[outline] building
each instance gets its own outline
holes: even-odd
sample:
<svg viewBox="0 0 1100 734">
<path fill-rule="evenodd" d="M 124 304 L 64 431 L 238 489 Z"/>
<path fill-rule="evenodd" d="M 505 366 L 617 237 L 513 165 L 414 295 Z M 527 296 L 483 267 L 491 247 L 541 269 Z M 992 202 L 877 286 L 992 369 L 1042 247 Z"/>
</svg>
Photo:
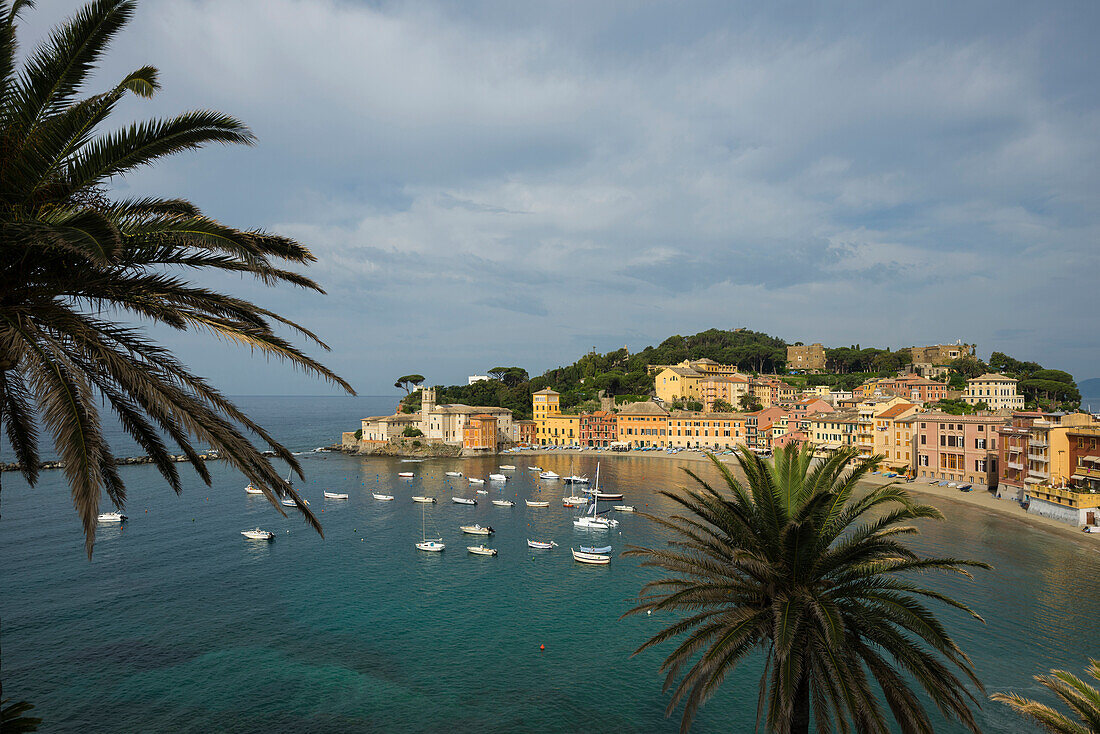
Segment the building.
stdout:
<svg viewBox="0 0 1100 734">
<path fill-rule="evenodd" d="M 883 464 L 893 470 L 909 471 L 913 463 L 912 426 L 905 419 L 916 414 L 921 409 L 917 404 L 900 401 L 873 415 L 873 434 L 871 450 L 872 454 L 884 456 Z"/>
<path fill-rule="evenodd" d="M 462 444 L 464 450 L 475 452 L 495 452 L 498 447 L 497 417 L 489 414 L 477 414 L 470 417 L 463 427 L 463 439 Z"/>
<path fill-rule="evenodd" d="M 817 413 L 824 413 L 833 412 L 833 406 L 824 400 L 816 397 L 804 398 L 792 404 L 788 408 L 788 412 L 792 420 L 800 422 L 808 417 Z"/>
<path fill-rule="evenodd" d="M 533 420 L 515 420 L 513 423 L 513 441 L 518 444 L 532 445 L 537 443 L 537 423 Z"/>
<path fill-rule="evenodd" d="M 1028 512 L 1075 525 L 1085 524 L 1095 525 L 1100 518 L 1100 426 L 1087 426 L 1071 427 L 1066 430 L 1068 471 L 1073 472 L 1062 486 L 1033 485 L 1028 488 Z"/>
<path fill-rule="evenodd" d="M 547 388 L 545 388 L 532 394 L 533 414 L 533 419 L 537 422 L 540 418 L 544 418 L 550 415 L 560 413 L 560 393 Z"/>
<path fill-rule="evenodd" d="M 809 417 L 810 435 L 815 446 L 820 451 L 829 451 L 856 445 L 856 433 L 858 422 L 858 416 L 856 410 L 839 410 L 829 413 L 820 413 Z"/>
<path fill-rule="evenodd" d="M 612 412 L 602 410 L 589 413 L 581 413 L 579 423 L 579 441 L 582 446 L 608 448 L 612 442 L 617 441 L 617 416 Z"/>
<path fill-rule="evenodd" d="M 689 369 L 705 376 L 733 376 L 738 374 L 738 369 L 736 365 L 724 365 L 707 358 L 692 360 L 685 360 L 675 365 L 647 365 L 647 374 L 654 375 L 669 367 L 677 367 Z"/>
<path fill-rule="evenodd" d="M 436 404 L 436 388 L 422 388 L 419 428 L 428 440 L 454 445 L 462 445 L 464 441 L 464 429 L 475 415 L 490 415 L 496 418 L 497 443 L 511 442 L 513 432 L 511 411 L 505 408 L 490 406 L 471 406 L 463 404 Z"/>
<path fill-rule="evenodd" d="M 537 442 L 542 445 L 569 446 L 579 444 L 580 440 L 580 414 L 567 414 L 557 413 L 545 417 L 537 421 Z"/>
<path fill-rule="evenodd" d="M 967 389 L 960 398 L 969 405 L 975 405 L 979 403 L 985 403 L 989 410 L 1003 410 L 1022 411 L 1024 407 L 1024 398 L 1017 393 L 1017 380 L 999 374 L 987 373 L 978 377 L 967 380 Z"/>
<path fill-rule="evenodd" d="M 638 446 L 667 446 L 668 419 L 669 411 L 652 401 L 630 403 L 620 408 L 617 418 L 617 431 L 618 441 L 633 447 Z"/>
<path fill-rule="evenodd" d="M 910 347 L 911 362 L 918 364 L 945 365 L 957 359 L 974 355 L 975 351 L 974 345 L 962 344 L 961 342 L 951 345 L 945 345 L 941 344 L 924 347 Z"/>
<path fill-rule="evenodd" d="M 405 430 L 409 427 L 419 429 L 420 421 L 420 414 L 400 414 L 389 416 L 375 416 L 362 419 L 361 424 L 361 442 L 368 445 L 380 445 L 385 444 L 402 436 Z"/>
<path fill-rule="evenodd" d="M 786 364 L 787 370 L 810 371 L 817 372 L 825 370 L 826 364 L 825 348 L 819 342 L 811 345 L 788 346 Z"/>
<path fill-rule="evenodd" d="M 875 417 L 895 405 L 904 403 L 903 399 L 896 397 L 883 397 L 879 396 L 861 402 L 856 409 L 857 420 L 856 435 L 856 445 L 860 452 L 861 458 L 867 458 L 875 454 L 875 436 L 876 430 Z"/>
<path fill-rule="evenodd" d="M 888 378 L 878 381 L 878 388 L 880 392 L 896 395 L 910 401 L 925 403 L 935 402 L 946 399 L 948 395 L 948 384 L 928 379 L 916 374 L 909 373 L 900 375 L 895 378 Z"/>
<path fill-rule="evenodd" d="M 678 448 L 699 448 L 715 450 L 732 449 L 744 443 L 744 430 L 745 416 L 738 413 L 707 413 L 690 411 L 673 411 L 667 417 L 667 437 L 664 446 Z"/>
<path fill-rule="evenodd" d="M 1029 484 L 1040 484 L 1040 478 L 1029 476 L 1029 456 L 1032 452 L 1031 441 L 1031 429 L 1035 421 L 1042 418 L 1042 412 L 1021 412 L 1014 412 L 1007 422 L 996 430 L 1000 436 L 999 455 L 999 471 L 997 491 L 997 498 L 1024 501 Z"/>
<path fill-rule="evenodd" d="M 477 382 L 483 381 L 487 381 L 491 378 L 486 375 L 472 375 L 468 377 L 468 385 L 471 385 Z"/>
<path fill-rule="evenodd" d="M 996 488 L 998 481 L 998 428 L 1008 423 L 1008 416 L 989 414 L 967 415 L 952 415 L 940 412 L 916 415 L 916 458 L 915 477 L 973 484 L 975 489 Z"/>
<path fill-rule="evenodd" d="M 764 408 L 775 406 L 781 403 L 792 402 L 797 398 L 798 392 L 797 388 L 774 377 L 768 376 L 761 376 L 750 381 L 749 390 L 759 401 Z"/>
<path fill-rule="evenodd" d="M 715 401 L 722 400 L 734 408 L 740 407 L 742 397 L 748 393 L 750 381 L 748 377 L 740 375 L 732 376 L 718 376 L 706 377 L 699 382 L 699 389 L 704 412 L 713 412 Z"/>
<path fill-rule="evenodd" d="M 698 384 L 705 378 L 703 373 L 689 367 L 679 366 L 668 366 L 660 370 L 654 378 L 656 397 L 667 404 L 679 401 L 701 401 L 702 396 Z"/>
</svg>

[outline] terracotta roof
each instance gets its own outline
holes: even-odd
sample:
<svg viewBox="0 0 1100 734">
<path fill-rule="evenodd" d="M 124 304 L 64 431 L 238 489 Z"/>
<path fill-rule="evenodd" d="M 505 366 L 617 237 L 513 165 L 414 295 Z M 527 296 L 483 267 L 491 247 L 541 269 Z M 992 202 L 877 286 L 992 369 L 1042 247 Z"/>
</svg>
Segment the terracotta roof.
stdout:
<svg viewBox="0 0 1100 734">
<path fill-rule="evenodd" d="M 893 406 L 884 411 L 876 417 L 881 418 L 894 418 L 911 409 L 917 407 L 915 404 L 907 403 L 902 403 Z"/>
<path fill-rule="evenodd" d="M 978 381 L 1010 381 L 1015 382 L 1018 380 L 1006 376 L 1002 374 L 991 373 L 987 373 L 977 377 L 968 379 L 967 382 Z"/>
<path fill-rule="evenodd" d="M 430 413 L 435 414 L 495 414 L 512 413 L 509 409 L 491 406 L 471 406 L 463 404 L 445 404 L 435 406 Z"/>
<path fill-rule="evenodd" d="M 549 388 L 545 388 L 532 394 L 535 394 L 533 395 L 548 394 L 559 395 L 561 394 Z"/>
<path fill-rule="evenodd" d="M 698 371 L 688 368 L 674 366 L 670 366 L 661 371 L 669 370 L 681 376 L 692 377 L 701 377 L 702 375 Z"/>
</svg>

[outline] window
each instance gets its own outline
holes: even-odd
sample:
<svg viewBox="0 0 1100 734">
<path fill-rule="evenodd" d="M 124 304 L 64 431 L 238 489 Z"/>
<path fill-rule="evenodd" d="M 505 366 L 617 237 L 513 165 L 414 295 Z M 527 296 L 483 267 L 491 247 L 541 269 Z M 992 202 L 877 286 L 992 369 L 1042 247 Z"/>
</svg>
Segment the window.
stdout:
<svg viewBox="0 0 1100 734">
<path fill-rule="evenodd" d="M 984 438 L 980 439 L 975 439 L 975 449 L 986 449 L 986 442 Z"/>
<path fill-rule="evenodd" d="M 922 434 L 920 437 L 920 442 L 921 446 L 926 444 L 926 435 Z"/>
</svg>

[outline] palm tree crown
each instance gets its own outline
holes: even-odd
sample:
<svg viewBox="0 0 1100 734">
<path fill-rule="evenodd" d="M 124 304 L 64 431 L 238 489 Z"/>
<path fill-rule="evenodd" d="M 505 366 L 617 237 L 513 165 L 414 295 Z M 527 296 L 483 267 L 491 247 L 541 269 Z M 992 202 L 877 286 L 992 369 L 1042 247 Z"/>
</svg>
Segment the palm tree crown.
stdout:
<svg viewBox="0 0 1100 734">
<path fill-rule="evenodd" d="M 994 694 L 991 699 L 1004 703 L 1041 726 L 1042 730 L 1055 734 L 1100 734 L 1100 691 L 1080 678 L 1066 671 L 1052 669 L 1051 674 L 1035 676 L 1035 680 L 1058 696 L 1078 717 L 1080 724 L 1050 707 L 1035 701 L 1026 699 L 1016 694 Z M 1100 681 L 1100 661 L 1093 659 L 1086 672 L 1093 678 Z"/>
<path fill-rule="evenodd" d="M 667 518 L 650 517 L 676 535 L 668 550 L 633 547 L 627 553 L 645 558 L 644 565 L 662 569 L 669 574 L 644 586 L 639 605 L 626 613 L 665 611 L 689 614 L 654 635 L 637 652 L 674 638 L 683 638 L 662 664 L 666 690 L 673 688 L 668 713 L 684 702 L 681 730 L 687 731 L 697 710 L 738 663 L 754 651 L 762 651 L 767 662 L 761 677 L 757 716 L 766 708 L 768 732 L 809 732 L 812 717 L 817 731 L 887 732 L 889 723 L 873 687 L 876 683 L 892 717 L 904 732 L 933 732 L 930 720 L 909 679 L 921 687 L 943 714 L 978 732 L 970 707 L 976 700 L 965 682 L 981 689 L 969 660 L 921 599 L 933 599 L 981 618 L 963 604 L 916 582 L 920 572 L 941 571 L 970 575 L 966 568 L 986 564 L 950 558 L 922 558 L 901 542 L 901 537 L 919 532 L 906 521 L 943 517 L 935 508 L 914 503 L 900 486 L 882 486 L 857 495 L 856 484 L 882 457 L 859 460 L 855 450 L 845 449 L 814 465 L 811 448 L 788 446 L 767 463 L 743 447 L 737 458 L 747 480 L 741 483 L 723 463 L 710 456 L 726 485 L 718 490 L 688 469 L 698 488 L 661 492 L 687 511 Z"/>
<path fill-rule="evenodd" d="M 254 303 L 188 282 L 183 272 L 218 271 L 251 275 L 270 287 L 285 283 L 320 291 L 316 283 L 282 266 L 313 262 L 310 251 L 290 239 L 253 230 L 236 230 L 207 217 L 186 200 L 149 198 L 111 199 L 106 190 L 111 179 L 170 155 L 212 143 L 251 144 L 254 136 L 239 120 L 217 112 L 201 110 L 101 133 L 101 128 L 127 93 L 148 97 L 159 88 L 154 67 L 139 68 L 105 91 L 85 95 L 82 90 L 102 53 L 135 12 L 134 0 L 94 0 L 57 28 L 19 67 L 15 28 L 21 12 L 32 5 L 28 0 L 0 0 L 0 317 L 0 419 L 29 483 L 37 481 L 39 425 L 52 435 L 83 524 L 87 553 L 91 553 L 102 491 L 120 508 L 126 493 L 113 456 L 102 435 L 96 403 L 108 404 L 128 433 L 140 444 L 175 491 L 181 491 L 180 476 L 167 446 L 174 442 L 207 484 L 211 479 L 192 442 L 208 443 L 276 503 L 277 496 L 293 496 L 302 515 L 320 531 L 318 522 L 244 432 L 256 436 L 302 475 L 295 458 L 218 391 L 130 321 L 159 324 L 180 330 L 201 330 L 272 355 L 352 391 L 349 385 L 275 331 L 286 328 L 327 349 L 310 331 Z"/>
</svg>

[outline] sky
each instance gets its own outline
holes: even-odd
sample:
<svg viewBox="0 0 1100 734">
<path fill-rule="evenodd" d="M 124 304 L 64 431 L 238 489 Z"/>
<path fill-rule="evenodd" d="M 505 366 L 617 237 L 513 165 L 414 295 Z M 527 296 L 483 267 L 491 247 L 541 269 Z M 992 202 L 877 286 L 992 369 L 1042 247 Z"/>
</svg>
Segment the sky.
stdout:
<svg viewBox="0 0 1100 734">
<path fill-rule="evenodd" d="M 308 272 L 328 294 L 268 289 L 237 279 L 199 279 L 253 299 L 317 331 L 333 350 L 321 359 L 365 394 L 392 394 L 395 377 L 416 371 L 433 384 L 454 384 L 499 365 L 520 365 L 534 374 L 572 361 L 588 350 L 636 349 L 709 328 L 749 327 L 795 342 L 894 347 L 963 341 L 977 343 L 979 356 L 1001 351 L 1085 378 L 1100 376 L 1100 341 L 1095 334 L 1100 253 L 1100 43 L 1100 6 L 1094 2 L 749 3 L 727 2 L 361 2 L 346 0 L 145 0 L 96 77 L 102 88 L 145 63 L 159 67 L 163 89 L 153 100 L 133 100 L 119 110 L 115 125 L 205 106 L 238 116 L 259 136 L 256 147 L 214 148 L 178 156 L 114 183 L 119 194 L 183 196 L 231 226 L 261 228 L 297 238 L 318 256 Z M 210 338 L 162 334 L 187 362 L 231 394 L 324 394 L 333 387 Z M 79 5 L 61 1 L 40 4 L 23 26 L 25 44 Z"/>
</svg>

